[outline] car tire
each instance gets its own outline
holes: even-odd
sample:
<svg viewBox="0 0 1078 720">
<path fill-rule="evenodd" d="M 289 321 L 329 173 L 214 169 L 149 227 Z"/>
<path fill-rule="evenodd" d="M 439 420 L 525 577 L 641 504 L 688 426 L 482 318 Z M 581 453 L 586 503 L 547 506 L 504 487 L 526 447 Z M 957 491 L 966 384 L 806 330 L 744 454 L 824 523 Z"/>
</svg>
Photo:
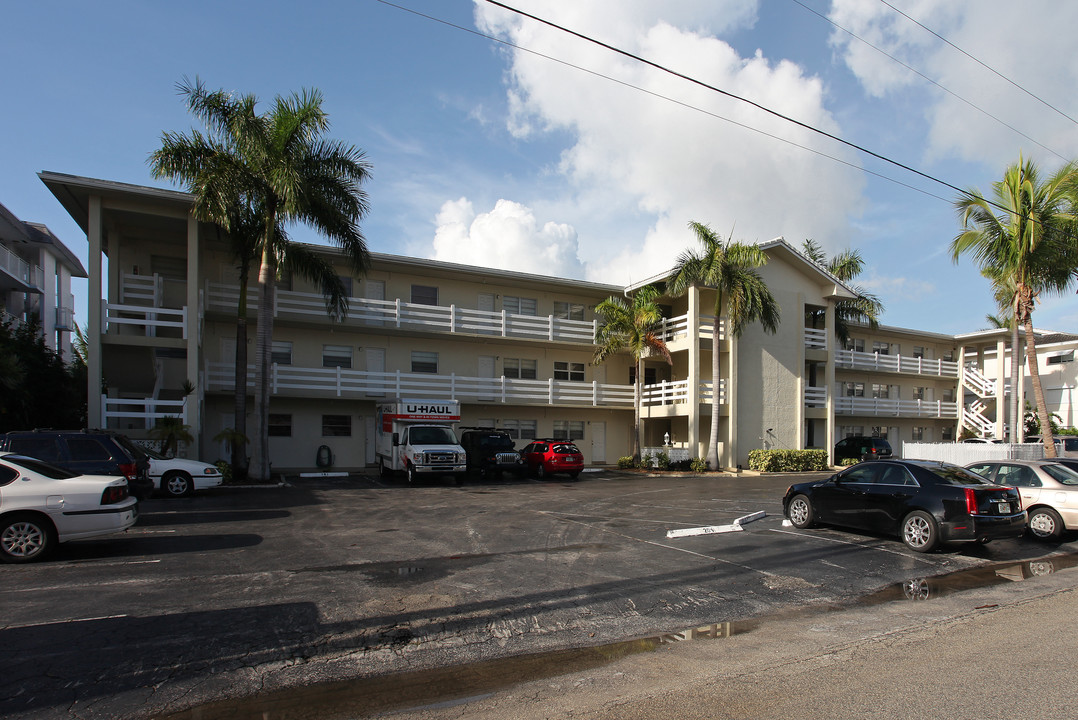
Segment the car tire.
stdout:
<svg viewBox="0 0 1078 720">
<path fill-rule="evenodd" d="M 570 478 L 574 480 L 575 480 L 579 477 L 580 473 L 579 471 L 575 471 L 570 473 Z"/>
<path fill-rule="evenodd" d="M 409 463 L 406 469 L 406 476 L 408 484 L 412 485 L 416 484 L 417 480 L 417 474 L 415 468 L 413 464 Z"/>
<path fill-rule="evenodd" d="M 182 472 L 175 471 L 167 473 L 162 477 L 161 484 L 161 488 L 170 498 L 177 498 L 192 494 L 194 490 L 193 484 L 193 480 L 189 474 Z"/>
<path fill-rule="evenodd" d="M 793 497 L 790 502 L 787 510 L 788 516 L 791 522 L 796 528 L 802 529 L 811 528 L 814 524 L 815 514 L 811 502 L 807 496 L 800 494 Z"/>
<path fill-rule="evenodd" d="M 537 480 L 545 480 L 547 473 L 543 464 L 539 463 L 536 467 L 535 473 Z"/>
<path fill-rule="evenodd" d="M 384 479 L 389 477 L 389 471 L 386 466 L 384 458 L 379 458 L 379 473 L 380 477 Z"/>
<path fill-rule="evenodd" d="M 939 532 L 936 520 L 929 514 L 920 510 L 909 513 L 902 522 L 901 529 L 902 540 L 912 551 L 925 553 L 930 552 L 939 545 Z"/>
<path fill-rule="evenodd" d="M 1032 510 L 1028 518 L 1028 527 L 1031 535 L 1035 538 L 1042 541 L 1058 541 L 1063 534 L 1064 528 L 1061 516 L 1052 508 L 1043 507 Z"/>
<path fill-rule="evenodd" d="M 58 542 L 56 531 L 51 521 L 43 516 L 32 514 L 15 514 L 0 520 L 0 561 L 7 563 L 25 563 L 42 559 L 49 554 Z"/>
</svg>

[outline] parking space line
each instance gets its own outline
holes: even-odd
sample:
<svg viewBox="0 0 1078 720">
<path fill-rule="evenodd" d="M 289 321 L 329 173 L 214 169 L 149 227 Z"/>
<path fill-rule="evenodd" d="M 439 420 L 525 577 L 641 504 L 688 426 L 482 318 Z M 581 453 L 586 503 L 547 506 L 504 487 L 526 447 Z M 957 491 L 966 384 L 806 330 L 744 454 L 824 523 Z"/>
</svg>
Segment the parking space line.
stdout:
<svg viewBox="0 0 1078 720">
<path fill-rule="evenodd" d="M 102 620 L 121 619 L 129 616 L 125 614 L 114 615 L 84 618 L 71 619 L 12 625 L 5 626 L 4 629 L 22 629 L 52 625 L 63 623 L 71 623 L 90 622 Z"/>
<path fill-rule="evenodd" d="M 770 532 L 780 533 L 797 537 L 818 540 L 838 544 L 849 545 L 866 549 L 875 550 L 892 554 L 905 558 L 911 559 L 931 565 L 936 565 L 931 562 L 924 555 L 916 553 L 907 553 L 880 546 L 867 545 L 863 543 L 848 541 L 812 534 L 798 532 L 794 532 L 780 529 L 770 528 Z"/>
</svg>

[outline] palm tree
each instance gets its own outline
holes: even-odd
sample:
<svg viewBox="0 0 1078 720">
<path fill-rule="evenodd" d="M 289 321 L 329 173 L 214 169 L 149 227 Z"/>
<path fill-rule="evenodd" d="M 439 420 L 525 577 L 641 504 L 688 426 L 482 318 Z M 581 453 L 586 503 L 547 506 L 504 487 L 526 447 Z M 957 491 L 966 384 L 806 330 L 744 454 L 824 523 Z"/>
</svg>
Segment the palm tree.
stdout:
<svg viewBox="0 0 1078 720">
<path fill-rule="evenodd" d="M 844 347 L 850 339 L 849 328 L 850 323 L 866 324 L 873 329 L 877 328 L 885 307 L 877 296 L 849 283 L 863 272 L 864 262 L 858 250 L 848 249 L 829 259 L 818 243 L 811 239 L 806 239 L 803 244 L 803 253 L 815 264 L 833 275 L 847 286 L 856 294 L 856 298 L 842 299 L 835 301 L 835 333 Z M 813 316 L 813 328 L 817 318 Z"/>
<path fill-rule="evenodd" d="M 1041 425 L 1045 430 L 1042 436 L 1046 457 L 1055 457 L 1056 453 L 1037 362 L 1032 316 L 1037 296 L 1043 292 L 1061 292 L 1071 283 L 1076 267 L 1072 230 L 1075 218 L 1071 204 L 1078 181 L 1078 168 L 1072 164 L 1066 165 L 1043 182 L 1039 170 L 1032 161 L 1024 161 L 1020 154 L 1018 163 L 1007 167 L 1002 180 L 993 183 L 993 201 L 986 200 L 976 188 L 969 190 L 954 203 L 962 222 L 962 230 L 952 241 L 950 248 L 955 262 L 964 254 L 970 254 L 998 288 L 1008 282 L 1013 289 L 1011 305 L 1016 324 L 1021 324 L 1025 331 L 1028 365 Z"/>
<path fill-rule="evenodd" d="M 630 302 L 618 296 L 612 296 L 597 305 L 595 311 L 605 319 L 596 327 L 595 342 L 598 347 L 594 353 L 593 364 L 599 365 L 612 355 L 627 350 L 633 357 L 636 367 L 634 394 L 635 416 L 634 420 L 633 453 L 634 462 L 639 462 L 641 457 L 641 402 L 645 357 L 657 353 L 671 365 L 673 361 L 665 342 L 656 332 L 662 321 L 662 314 L 655 301 L 662 293 L 653 285 L 648 285 L 636 291 Z"/>
<path fill-rule="evenodd" d="M 182 181 L 195 197 L 194 213 L 197 218 L 220 225 L 231 233 L 237 207 L 250 209 L 261 220 L 257 243 L 259 296 L 256 342 L 257 388 L 255 398 L 258 432 L 252 475 L 264 480 L 269 469 L 268 442 L 269 375 L 272 341 L 272 313 L 277 275 L 283 269 L 293 269 L 318 280 L 326 296 L 328 313 L 339 318 L 347 312 L 347 299 L 331 265 L 308 249 L 290 243 L 283 227 L 296 221 L 310 226 L 330 239 L 348 257 L 355 275 L 366 273 L 370 260 L 358 222 L 368 210 L 368 198 L 361 184 L 369 178 L 370 166 L 359 149 L 322 137 L 329 125 L 319 90 L 305 90 L 286 98 L 277 96 L 269 112 L 256 114 L 257 99 L 252 94 L 236 97 L 221 90 L 210 93 L 198 79 L 193 84 L 185 79 L 178 87 L 192 113 L 207 126 L 208 135 L 192 130 L 190 134 L 163 133 L 161 148 L 150 156 L 152 175 Z"/>
<path fill-rule="evenodd" d="M 739 337 L 747 323 L 759 321 L 767 333 L 776 332 L 780 317 L 780 308 L 757 270 L 767 262 L 766 253 L 757 246 L 729 240 L 724 241 L 707 225 L 690 220 L 689 226 L 703 246 L 701 253 L 686 249 L 681 253 L 668 284 L 668 292 L 676 296 L 684 294 L 696 286 L 715 289 L 715 325 L 712 335 L 712 414 L 707 459 L 713 468 L 718 468 L 718 443 L 720 412 L 720 342 L 719 319 L 725 306 L 732 336 Z"/>
</svg>

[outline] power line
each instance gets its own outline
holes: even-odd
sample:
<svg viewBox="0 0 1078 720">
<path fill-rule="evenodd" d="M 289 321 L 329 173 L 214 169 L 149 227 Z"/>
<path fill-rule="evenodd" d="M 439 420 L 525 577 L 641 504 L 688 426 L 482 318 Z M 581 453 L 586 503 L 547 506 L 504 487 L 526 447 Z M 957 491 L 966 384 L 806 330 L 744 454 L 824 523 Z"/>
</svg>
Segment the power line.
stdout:
<svg viewBox="0 0 1078 720">
<path fill-rule="evenodd" d="M 1064 156 L 1048 147 L 967 99 L 959 95 L 928 76 L 848 29 L 840 25 L 825 15 L 810 7 L 800 0 L 791 0 L 791 1 L 819 17 L 838 29 L 866 45 L 935 86 L 1033 143 L 1064 161 L 1068 160 Z"/>
<path fill-rule="evenodd" d="M 659 64 L 621 49 L 539 17 L 504 4 L 496 0 L 484 0 L 488 3 L 525 17 L 644 64 L 709 90 L 750 105 L 764 112 L 849 147 L 887 163 L 944 186 L 964 196 L 969 196 L 968 192 L 950 183 L 827 132 L 785 115 L 753 101 L 668 68 Z"/>
<path fill-rule="evenodd" d="M 1021 91 L 1072 122 L 1078 124 L 1077 120 L 1062 111 L 993 68 L 948 40 L 942 36 L 892 5 L 886 0 L 879 0 L 885 5 L 931 34 L 954 49 L 980 65 Z"/>
</svg>

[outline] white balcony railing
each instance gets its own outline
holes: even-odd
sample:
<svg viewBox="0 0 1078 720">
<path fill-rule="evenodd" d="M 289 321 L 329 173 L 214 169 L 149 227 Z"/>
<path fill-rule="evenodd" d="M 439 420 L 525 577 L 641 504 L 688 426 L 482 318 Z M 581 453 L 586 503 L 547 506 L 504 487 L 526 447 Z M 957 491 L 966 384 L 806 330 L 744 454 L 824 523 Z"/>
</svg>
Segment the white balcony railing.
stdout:
<svg viewBox="0 0 1078 720">
<path fill-rule="evenodd" d="M 342 324 L 346 326 L 384 327 L 442 333 L 456 333 L 548 341 L 593 344 L 597 322 L 571 320 L 550 316 L 534 316 L 476 310 L 454 306 L 435 306 L 404 302 L 400 300 L 375 300 L 363 298 L 348 298 L 349 310 Z M 275 317 L 326 318 L 325 299 L 319 294 L 281 290 L 277 292 L 274 311 Z M 207 283 L 207 311 L 235 313 L 239 296 L 239 287 L 220 283 Z M 257 310 L 258 294 L 252 288 L 248 293 L 248 309 L 253 313 Z"/>
<path fill-rule="evenodd" d="M 668 343 L 687 337 L 689 332 L 689 323 L 688 315 L 681 315 L 676 317 L 663 319 L 661 328 L 658 333 L 663 342 Z M 716 318 L 711 316 L 700 316 L 699 338 L 711 340 Z M 725 339 L 725 319 L 720 319 L 719 324 L 720 340 Z"/>
<path fill-rule="evenodd" d="M 844 396 L 835 398 L 835 415 L 885 416 L 898 417 L 916 417 L 954 419 L 958 417 L 958 403 L 949 401 L 899 400 L 892 399 L 853 397 Z"/>
<path fill-rule="evenodd" d="M 104 332 L 115 330 L 119 326 L 127 325 L 141 328 L 146 337 L 156 337 L 159 330 L 167 328 L 180 329 L 183 338 L 187 339 L 187 308 L 172 308 L 148 307 L 132 305 L 111 304 L 102 300 L 102 313 Z"/>
<path fill-rule="evenodd" d="M 807 349 L 814 349 L 827 350 L 828 346 L 827 337 L 827 330 L 804 328 L 804 344 Z"/>
<path fill-rule="evenodd" d="M 8 274 L 28 286 L 42 290 L 44 286 L 44 273 L 42 268 L 32 265 L 4 246 L 0 245 L 0 268 Z"/>
<path fill-rule="evenodd" d="M 479 403 L 554 405 L 633 408 L 634 386 L 558 380 L 527 380 L 501 377 L 493 378 L 394 372 L 373 372 L 339 368 L 299 367 L 273 364 L 271 371 L 271 393 L 279 395 L 356 398 L 371 399 L 380 397 L 450 399 Z M 231 391 L 234 387 L 234 366 L 229 363 L 209 363 L 207 369 L 207 390 L 212 391 Z M 255 367 L 248 365 L 248 388 L 255 388 Z"/>
<path fill-rule="evenodd" d="M 963 377 L 963 382 L 964 386 L 971 390 L 978 396 L 982 398 L 994 397 L 996 393 L 995 386 L 995 381 L 987 378 L 972 364 L 967 364 L 965 370 Z"/>
<path fill-rule="evenodd" d="M 827 387 L 806 386 L 804 390 L 804 403 L 806 408 L 825 408 L 827 404 L 827 400 L 828 394 Z"/>
<path fill-rule="evenodd" d="M 188 424 L 186 400 L 162 400 L 150 398 L 129 399 L 125 398 L 112 398 L 102 395 L 101 427 L 108 429 L 129 429 L 133 427 L 140 429 L 150 429 L 156 425 L 157 420 L 169 417 L 180 417 L 183 423 Z"/>
<path fill-rule="evenodd" d="M 888 372 L 954 378 L 958 378 L 958 363 L 953 361 L 939 360 L 872 353 L 844 350 L 838 350 L 836 354 L 836 367 L 842 369 Z"/>
</svg>

